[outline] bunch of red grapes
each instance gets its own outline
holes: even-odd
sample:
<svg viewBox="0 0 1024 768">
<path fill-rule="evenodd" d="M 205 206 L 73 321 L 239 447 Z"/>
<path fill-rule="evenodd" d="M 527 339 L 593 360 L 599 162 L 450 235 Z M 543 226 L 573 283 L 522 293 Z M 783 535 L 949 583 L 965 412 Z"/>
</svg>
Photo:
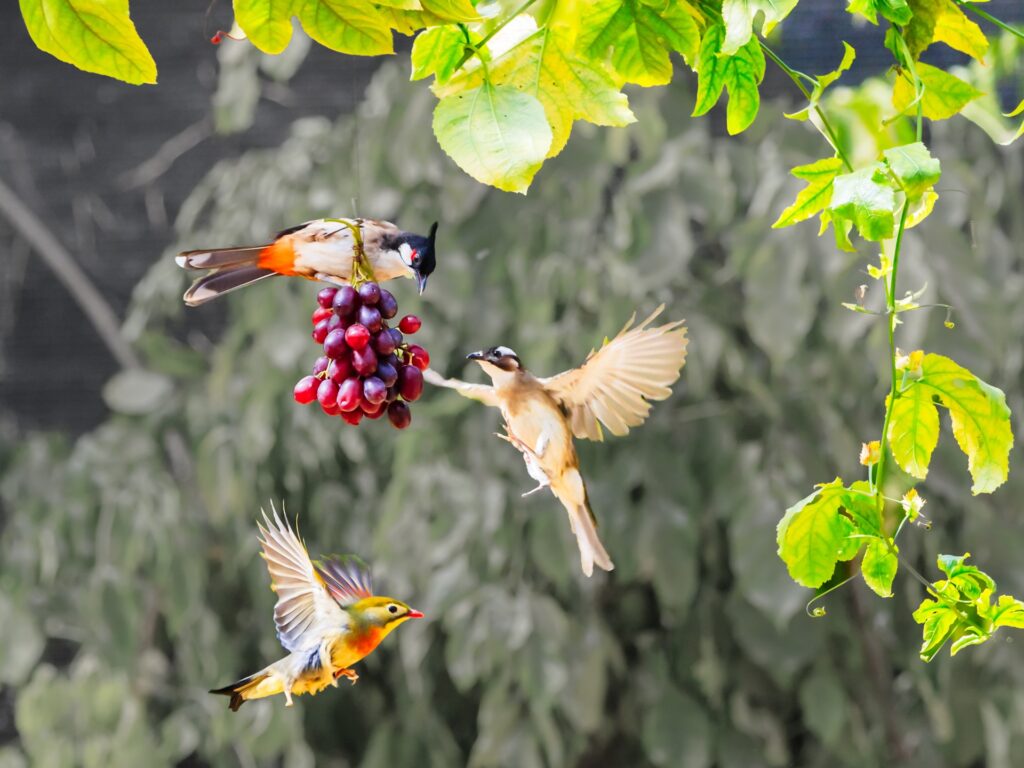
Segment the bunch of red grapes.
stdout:
<svg viewBox="0 0 1024 768">
<path fill-rule="evenodd" d="M 411 422 L 410 403 L 419 399 L 423 388 L 423 371 L 429 366 L 429 357 L 424 347 L 404 342 L 404 334 L 414 334 L 422 324 L 416 315 L 404 315 L 395 328 L 389 328 L 387 321 L 397 316 L 398 305 L 394 296 L 375 282 L 363 282 L 357 289 L 351 286 L 323 288 L 317 295 L 318 306 L 312 316 L 314 341 L 323 345 L 323 355 L 314 362 L 311 374 L 298 381 L 294 389 L 294 399 L 303 405 L 318 401 L 325 414 L 341 416 L 348 424 L 357 425 L 363 418 L 376 419 L 386 414 L 394 428 L 405 429 Z"/>
</svg>

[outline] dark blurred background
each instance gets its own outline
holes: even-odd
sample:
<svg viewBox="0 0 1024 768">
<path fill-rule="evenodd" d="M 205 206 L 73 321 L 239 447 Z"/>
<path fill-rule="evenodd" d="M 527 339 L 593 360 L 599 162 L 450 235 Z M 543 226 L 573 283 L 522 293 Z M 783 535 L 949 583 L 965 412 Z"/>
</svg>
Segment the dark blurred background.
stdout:
<svg viewBox="0 0 1024 768">
<path fill-rule="evenodd" d="M 879 601 L 858 582 L 830 598 L 823 620 L 804 615 L 807 593 L 791 584 L 774 552 L 774 523 L 813 483 L 858 476 L 857 449 L 880 428 L 884 353 L 881 326 L 844 310 L 874 253 L 838 254 L 812 224 L 765 234 L 796 188 L 785 169 L 827 153 L 812 129 L 780 120 L 794 102 L 790 82 L 769 68 L 762 118 L 743 138 L 724 137 L 721 116 L 691 121 L 693 77 L 682 70 L 672 88 L 629 91 L 639 123 L 621 131 L 578 125 L 566 153 L 546 165 L 526 198 L 482 188 L 451 165 L 430 134 L 431 97 L 423 83 L 408 84 L 407 39 L 390 59 L 346 58 L 300 40 L 274 60 L 233 41 L 212 47 L 208 37 L 231 22 L 229 6 L 194 4 L 135 4 L 132 14 L 160 69 L 159 86 L 135 88 L 80 72 L 34 49 L 13 3 L 0 12 L 0 179 L 55 237 L 124 327 L 118 336 L 147 370 L 126 373 L 53 270 L 68 270 L 29 247 L 23 221 L 0 221 L 0 765 L 422 765 L 737 766 L 830 765 L 1013 766 L 1024 745 L 1021 645 L 1010 636 L 926 666 L 915 658 L 920 629 L 909 618 L 921 591 L 902 575 L 893 601 Z M 465 350 L 508 342 L 540 373 L 571 366 L 629 316 L 664 301 L 691 326 L 691 357 L 675 396 L 628 438 L 581 449 L 616 573 L 583 581 L 558 507 L 548 498 L 518 499 L 528 481 L 516 456 L 491 436 L 495 417 L 443 393 L 428 392 L 407 435 L 373 423 L 353 430 L 290 402 L 289 387 L 316 355 L 305 329 L 315 293 L 309 285 L 265 284 L 216 306 L 185 312 L 178 299 L 186 283 L 170 258 L 180 248 L 254 241 L 305 217 L 355 213 L 399 219 L 410 230 L 441 219 L 442 262 L 424 299 L 399 289 L 402 309 L 424 315 L 423 341 L 441 372 L 460 375 Z M 942 313 L 915 313 L 901 330 L 902 345 L 947 353 L 1002 389 L 1021 413 L 1022 150 L 996 146 L 976 126 L 961 120 L 935 127 L 929 138 L 944 167 L 938 214 L 908 237 L 904 285 L 957 308 L 955 330 L 945 329 Z M 232 715 L 204 692 L 276 657 L 266 576 L 256 553 L 254 514 L 270 498 L 286 498 L 314 551 L 355 550 L 375 562 L 382 589 L 426 609 L 432 624 L 406 627 L 370 660 L 359 686 L 299 700 L 294 711 L 263 701 Z M 990 498 L 970 498 L 966 469 L 947 432 L 923 492 L 936 528 L 906 533 L 903 553 L 930 576 L 937 551 L 970 551 L 1007 591 L 1023 592 L 1020 457 L 1011 456 L 1011 483 Z M 814 74 L 836 66 L 840 38 L 859 50 L 850 85 L 883 73 L 888 64 L 877 27 L 853 25 L 842 4 L 804 2 L 786 23 L 776 48 L 791 65 Z M 985 5 L 1007 21 L 1024 16 L 1017 2 Z M 853 115 L 868 96 L 846 93 L 835 104 Z M 1001 80 L 1007 109 L 1017 86 Z M 937 49 L 929 61 L 959 61 Z"/>
</svg>

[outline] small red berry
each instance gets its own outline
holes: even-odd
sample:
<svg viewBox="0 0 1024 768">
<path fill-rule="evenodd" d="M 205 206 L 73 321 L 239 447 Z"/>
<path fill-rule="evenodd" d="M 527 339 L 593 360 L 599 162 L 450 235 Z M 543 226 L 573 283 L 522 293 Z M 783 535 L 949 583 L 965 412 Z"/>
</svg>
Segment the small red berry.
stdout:
<svg viewBox="0 0 1024 768">
<path fill-rule="evenodd" d="M 329 308 L 318 307 L 312 314 L 312 322 L 314 326 L 322 320 L 329 320 L 333 314 L 332 310 Z"/>
<path fill-rule="evenodd" d="M 370 331 L 363 325 L 359 323 L 355 323 L 347 328 L 345 332 L 345 341 L 350 348 L 354 350 L 361 350 L 365 348 L 369 342 L 371 337 Z"/>
<path fill-rule="evenodd" d="M 410 344 L 408 350 L 412 364 L 422 371 L 426 370 L 429 366 L 430 360 L 429 353 L 421 346 L 414 344 Z"/>
<path fill-rule="evenodd" d="M 403 317 L 400 321 L 398 326 L 401 332 L 405 334 L 414 334 L 420 329 L 422 322 L 418 316 L 409 314 Z"/>
<path fill-rule="evenodd" d="M 308 404 L 317 399 L 317 393 L 320 381 L 314 376 L 305 376 L 297 382 L 293 390 L 293 394 L 295 401 L 301 404 Z"/>
</svg>

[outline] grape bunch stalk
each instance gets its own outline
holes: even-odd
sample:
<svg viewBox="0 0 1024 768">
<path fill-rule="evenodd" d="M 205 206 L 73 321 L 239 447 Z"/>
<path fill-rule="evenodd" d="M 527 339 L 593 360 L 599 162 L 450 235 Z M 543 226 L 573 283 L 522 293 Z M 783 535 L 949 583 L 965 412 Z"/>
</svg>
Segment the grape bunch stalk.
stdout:
<svg viewBox="0 0 1024 768">
<path fill-rule="evenodd" d="M 387 323 L 398 314 L 398 304 L 393 294 L 379 286 L 358 247 L 351 285 L 322 288 L 317 295 L 317 307 L 312 316 L 314 341 L 323 346 L 323 354 L 314 363 L 311 374 L 300 379 L 293 388 L 294 399 L 302 405 L 317 401 L 326 414 L 340 417 L 355 426 L 364 418 L 377 419 L 385 414 L 396 429 L 405 429 L 411 422 L 410 404 L 419 398 L 423 389 L 423 372 L 429 365 L 429 355 L 422 346 L 407 343 L 404 337 L 415 333 L 421 328 L 421 320 L 415 315 L 405 315 L 394 328 Z"/>
</svg>

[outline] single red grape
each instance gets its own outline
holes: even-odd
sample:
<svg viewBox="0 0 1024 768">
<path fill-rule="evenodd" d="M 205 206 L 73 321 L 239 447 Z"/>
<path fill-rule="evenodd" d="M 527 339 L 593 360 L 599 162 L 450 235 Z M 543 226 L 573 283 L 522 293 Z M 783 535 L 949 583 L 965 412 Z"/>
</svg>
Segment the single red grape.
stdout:
<svg viewBox="0 0 1024 768">
<path fill-rule="evenodd" d="M 354 369 L 362 376 L 369 376 L 373 374 L 377 367 L 378 362 L 377 357 L 371 347 L 365 347 L 360 350 L 354 350 L 352 354 L 352 364 Z"/>
<path fill-rule="evenodd" d="M 320 307 L 327 309 L 331 308 L 334 299 L 338 288 L 330 287 L 325 287 L 318 292 L 317 297 L 317 301 Z"/>
<path fill-rule="evenodd" d="M 359 299 L 355 289 L 347 285 L 339 288 L 336 293 L 333 299 L 332 306 L 336 313 L 344 317 L 348 316 L 356 309 L 359 304 Z"/>
<path fill-rule="evenodd" d="M 357 377 L 350 377 L 343 382 L 338 390 L 337 399 L 337 404 L 342 412 L 351 412 L 358 408 L 362 400 L 362 381 Z"/>
<path fill-rule="evenodd" d="M 323 343 L 324 351 L 325 355 L 332 359 L 339 359 L 348 349 L 346 342 L 346 332 L 336 328 L 328 333 Z"/>
<path fill-rule="evenodd" d="M 370 331 L 363 325 L 359 323 L 355 323 L 347 328 L 345 332 L 345 341 L 350 348 L 354 350 L 361 350 L 366 347 L 370 339 Z"/>
<path fill-rule="evenodd" d="M 373 419 L 377 419 L 384 415 L 387 407 L 386 403 L 382 401 L 381 403 L 374 405 L 364 401 L 361 409 L 366 418 Z"/>
<path fill-rule="evenodd" d="M 326 308 L 318 306 L 316 310 L 313 313 L 311 319 L 314 326 L 322 320 L 329 320 L 333 316 L 333 312 L 330 308 Z"/>
<path fill-rule="evenodd" d="M 348 412 L 342 411 L 340 415 L 348 424 L 355 426 L 359 424 L 363 417 L 363 412 L 359 409 Z"/>
<path fill-rule="evenodd" d="M 293 394 L 295 401 L 301 404 L 308 404 L 317 399 L 317 393 L 320 381 L 315 377 L 310 375 L 304 377 L 297 382 L 293 390 Z"/>
<path fill-rule="evenodd" d="M 351 374 L 351 364 L 350 357 L 346 355 L 330 362 L 327 369 L 327 376 L 340 386 L 343 382 Z"/>
<path fill-rule="evenodd" d="M 323 343 L 328 333 L 328 320 L 320 320 L 314 327 L 312 333 L 312 338 L 318 343 Z"/>
<path fill-rule="evenodd" d="M 397 313 L 398 309 L 398 305 L 397 301 L 392 293 L 385 289 L 381 289 L 380 294 L 380 298 L 377 305 L 383 318 L 388 319 L 393 318 Z"/>
<path fill-rule="evenodd" d="M 403 365 L 399 371 L 398 381 L 399 391 L 403 399 L 409 402 L 413 402 L 419 398 L 422 392 L 424 382 L 422 373 L 419 369 L 412 365 Z"/>
<path fill-rule="evenodd" d="M 400 321 L 398 326 L 402 333 L 409 334 L 414 334 L 420 329 L 422 322 L 418 316 L 409 314 L 403 317 Z"/>
<path fill-rule="evenodd" d="M 316 396 L 321 406 L 326 408 L 329 404 L 333 405 L 336 401 L 339 388 L 337 384 L 329 379 L 324 379 L 319 383 Z"/>
<path fill-rule="evenodd" d="M 378 284 L 374 282 L 366 282 L 359 287 L 358 292 L 361 301 L 364 306 L 369 306 L 377 304 L 381 296 L 381 290 Z"/>
<path fill-rule="evenodd" d="M 404 429 L 410 425 L 411 421 L 411 411 L 408 405 L 401 401 L 395 401 L 390 404 L 387 409 L 388 417 L 392 425 L 398 429 Z"/>
<path fill-rule="evenodd" d="M 408 348 L 412 364 L 416 366 L 420 371 L 426 370 L 429 366 L 430 358 L 428 352 L 421 346 L 412 343 Z"/>
</svg>

